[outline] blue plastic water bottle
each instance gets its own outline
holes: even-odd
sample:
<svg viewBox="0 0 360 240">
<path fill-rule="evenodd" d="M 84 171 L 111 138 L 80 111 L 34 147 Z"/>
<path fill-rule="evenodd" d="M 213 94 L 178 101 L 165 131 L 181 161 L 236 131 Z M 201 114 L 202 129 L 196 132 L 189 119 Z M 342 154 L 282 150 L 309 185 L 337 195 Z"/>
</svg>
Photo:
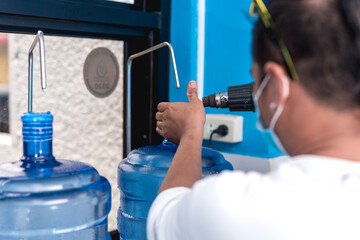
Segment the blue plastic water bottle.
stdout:
<svg viewBox="0 0 360 240">
<path fill-rule="evenodd" d="M 152 203 L 155 199 L 177 149 L 177 145 L 165 140 L 162 145 L 143 147 L 133 151 L 118 165 L 118 186 L 121 192 L 120 206 L 118 212 L 117 221 L 118 229 L 121 239 L 126 240 L 146 240 L 146 221 L 149 209 Z M 202 148 L 202 171 L 203 177 L 214 174 L 217 174 L 224 170 L 233 170 L 232 165 L 224 159 L 223 155 L 215 151 L 208 148 Z"/>
<path fill-rule="evenodd" d="M 26 113 L 22 116 L 23 126 L 23 157 L 18 161 L 0 164 L 0 240 L 97 240 L 111 240 L 107 228 L 107 216 L 110 210 L 111 202 L 111 190 L 109 182 L 103 177 L 91 166 L 80 162 L 55 159 L 52 153 L 52 126 L 53 116 L 49 113 Z"/>
</svg>

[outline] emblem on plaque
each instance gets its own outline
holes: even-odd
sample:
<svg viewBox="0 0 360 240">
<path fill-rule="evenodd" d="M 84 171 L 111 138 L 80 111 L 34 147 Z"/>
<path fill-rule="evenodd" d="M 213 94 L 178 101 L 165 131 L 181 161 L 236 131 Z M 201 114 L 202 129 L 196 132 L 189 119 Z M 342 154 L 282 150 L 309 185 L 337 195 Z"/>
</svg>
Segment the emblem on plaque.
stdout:
<svg viewBox="0 0 360 240">
<path fill-rule="evenodd" d="M 117 85 L 119 77 L 119 66 L 116 58 L 114 54 L 108 49 L 103 47 L 99 47 L 91 51 L 87 57 L 84 64 L 83 75 L 85 84 L 87 88 L 94 96 L 102 98 L 109 96 L 115 89 Z"/>
</svg>

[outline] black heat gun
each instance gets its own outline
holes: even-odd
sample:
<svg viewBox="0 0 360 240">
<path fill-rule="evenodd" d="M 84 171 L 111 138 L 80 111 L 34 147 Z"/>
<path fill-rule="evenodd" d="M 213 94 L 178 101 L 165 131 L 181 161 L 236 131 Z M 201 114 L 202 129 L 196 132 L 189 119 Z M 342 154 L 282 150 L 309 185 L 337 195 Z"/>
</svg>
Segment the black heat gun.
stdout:
<svg viewBox="0 0 360 240">
<path fill-rule="evenodd" d="M 241 85 L 229 87 L 227 92 L 221 92 L 210 95 L 206 97 L 203 97 L 203 101 L 204 107 L 229 108 L 230 111 L 255 111 L 254 103 L 253 101 L 252 94 L 254 85 L 254 81 L 252 83 Z"/>
</svg>

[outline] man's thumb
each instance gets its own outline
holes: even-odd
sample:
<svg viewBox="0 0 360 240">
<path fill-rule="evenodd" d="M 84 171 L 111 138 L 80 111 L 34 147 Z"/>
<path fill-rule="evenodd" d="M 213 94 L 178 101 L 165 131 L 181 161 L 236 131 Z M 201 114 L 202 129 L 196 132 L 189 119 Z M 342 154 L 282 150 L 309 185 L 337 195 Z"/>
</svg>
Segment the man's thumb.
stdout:
<svg viewBox="0 0 360 240">
<path fill-rule="evenodd" d="M 189 102 L 193 101 L 198 99 L 198 90 L 196 81 L 190 81 L 187 88 L 187 95 Z"/>
</svg>

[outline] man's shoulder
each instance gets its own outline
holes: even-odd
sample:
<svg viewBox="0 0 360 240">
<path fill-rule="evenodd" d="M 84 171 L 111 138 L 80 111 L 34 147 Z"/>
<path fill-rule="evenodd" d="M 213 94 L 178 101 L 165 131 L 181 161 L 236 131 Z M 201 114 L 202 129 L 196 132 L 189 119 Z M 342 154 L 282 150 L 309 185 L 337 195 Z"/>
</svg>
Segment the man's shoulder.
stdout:
<svg viewBox="0 0 360 240">
<path fill-rule="evenodd" d="M 239 171 L 225 171 L 218 175 L 210 176 L 203 179 L 197 182 L 194 187 L 194 191 L 202 189 L 200 190 L 206 191 L 213 192 L 217 195 L 218 190 L 224 194 L 235 194 L 242 191 L 245 193 L 249 193 L 248 190 L 253 189 L 260 192 L 265 189 L 268 189 L 274 187 L 287 186 L 289 182 L 293 182 L 295 178 L 297 181 L 307 177 L 307 173 L 302 167 L 292 163 L 289 161 L 284 162 L 273 171 L 265 174 L 254 171 L 247 172 Z"/>
<path fill-rule="evenodd" d="M 193 191 L 200 196 L 209 196 L 210 199 L 216 199 L 220 202 L 225 202 L 229 199 L 236 199 L 244 203 L 248 199 L 260 203 L 263 201 L 272 201 L 281 204 L 287 201 L 296 201 L 304 196 L 308 196 L 310 193 L 320 198 L 326 195 L 332 197 L 339 191 L 345 191 L 352 195 L 353 186 L 360 184 L 360 163 L 351 162 L 344 159 L 337 159 L 318 156 L 305 155 L 289 159 L 278 166 L 271 172 L 264 174 L 253 172 L 246 173 L 241 171 L 224 172 L 219 175 L 206 178 L 195 184 Z"/>
<path fill-rule="evenodd" d="M 289 193 L 296 194 L 306 193 L 312 190 L 317 191 L 330 183 L 334 186 L 341 186 L 345 183 L 343 178 L 356 171 L 360 177 L 360 165 L 344 160 L 308 155 L 310 156 L 299 156 L 288 160 L 277 166 L 273 171 L 266 174 L 262 174 L 257 172 L 250 172 L 246 173 L 241 171 L 227 171 L 215 176 L 211 176 L 201 180 L 194 185 L 193 191 L 201 196 L 208 195 L 212 199 L 226 198 L 227 199 L 236 197 L 241 199 L 242 201 L 247 198 L 256 199 L 265 199 L 275 198 L 280 200 L 289 197 Z"/>
<path fill-rule="evenodd" d="M 320 222 L 329 220 L 326 214 L 331 209 L 332 213 L 350 218 L 358 214 L 360 210 L 354 213 L 360 199 L 357 189 L 360 182 L 360 165 L 352 164 L 345 161 L 313 157 L 300 157 L 283 163 L 272 172 L 267 174 L 263 174 L 255 172 L 226 171 L 216 176 L 211 176 L 197 182 L 180 205 L 181 213 L 192 225 L 196 226 L 194 232 L 201 235 L 201 239 L 234 239 L 234 235 L 241 239 L 286 239 L 293 238 L 293 233 L 298 231 L 298 226 L 302 226 L 308 230 Z M 314 233 L 301 235 L 297 239 L 308 239 L 311 234 L 323 233 L 323 230 Z M 331 223 L 323 224 L 324 229 L 335 224 Z M 346 179 L 342 176 L 351 176 Z M 213 226 L 210 230 L 207 226 Z"/>
<path fill-rule="evenodd" d="M 288 186 L 286 176 L 279 175 L 278 172 L 274 172 L 266 174 L 262 174 L 257 172 L 250 172 L 246 173 L 241 171 L 227 171 L 215 176 L 210 176 L 196 183 L 193 188 L 192 193 L 192 198 L 200 200 L 201 204 L 205 202 L 210 202 L 215 204 L 219 204 L 218 210 L 223 211 L 233 211 L 235 205 L 241 203 L 244 205 L 250 203 L 252 206 L 255 201 L 258 202 L 266 201 L 274 196 L 274 194 L 283 193 L 287 191 Z"/>
</svg>

